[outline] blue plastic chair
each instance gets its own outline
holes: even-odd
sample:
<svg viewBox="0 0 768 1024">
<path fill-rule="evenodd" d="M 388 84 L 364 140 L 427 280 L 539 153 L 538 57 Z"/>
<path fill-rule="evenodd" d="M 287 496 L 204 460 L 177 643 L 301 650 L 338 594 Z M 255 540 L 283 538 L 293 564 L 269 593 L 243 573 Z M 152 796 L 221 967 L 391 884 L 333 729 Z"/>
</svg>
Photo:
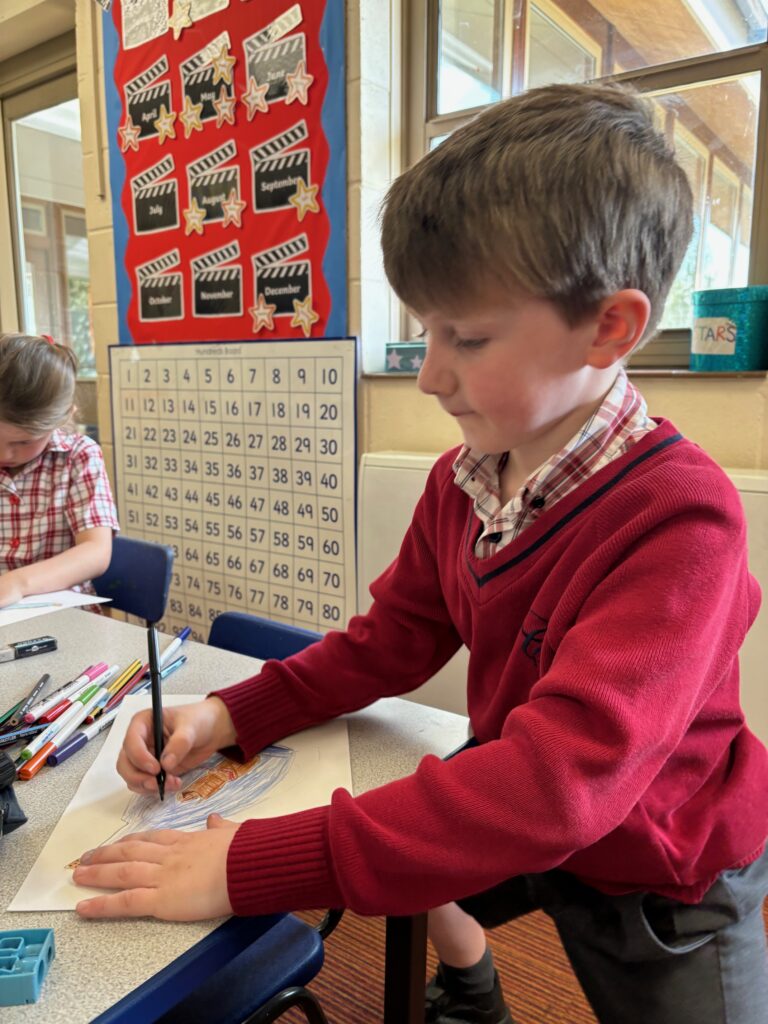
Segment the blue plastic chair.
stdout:
<svg viewBox="0 0 768 1024">
<path fill-rule="evenodd" d="M 121 535 L 113 538 L 112 557 L 109 567 L 103 574 L 92 581 L 97 596 L 111 599 L 113 608 L 142 618 L 150 625 L 159 622 L 164 614 L 169 592 L 174 555 L 172 547 Z"/>
<path fill-rule="evenodd" d="M 233 611 L 221 613 L 214 619 L 209 634 L 208 645 L 228 650 L 264 660 L 271 658 L 281 660 L 300 651 L 321 639 L 321 634 L 302 628 L 261 618 L 251 614 Z"/>
<path fill-rule="evenodd" d="M 93 1020 L 92 1024 L 265 1024 L 274 1021 L 293 1006 L 301 1008 L 309 1024 L 329 1024 L 317 998 L 305 986 L 319 971 L 324 960 L 323 939 L 335 927 L 341 912 L 330 912 L 317 929 L 289 914 L 230 919 L 140 986 Z"/>
</svg>

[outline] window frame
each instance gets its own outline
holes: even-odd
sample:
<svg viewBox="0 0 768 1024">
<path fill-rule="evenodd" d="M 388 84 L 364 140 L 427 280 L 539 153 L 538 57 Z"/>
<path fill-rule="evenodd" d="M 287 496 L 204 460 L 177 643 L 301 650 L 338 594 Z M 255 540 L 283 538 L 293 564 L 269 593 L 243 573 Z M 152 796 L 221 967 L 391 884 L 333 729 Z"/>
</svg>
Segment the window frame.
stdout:
<svg viewBox="0 0 768 1024">
<path fill-rule="evenodd" d="M 661 65 L 603 76 L 604 80 L 629 83 L 642 92 L 670 91 L 752 73 L 760 73 L 760 83 L 756 130 L 755 170 L 748 278 L 748 285 L 768 282 L 768 174 L 761 170 L 766 167 L 768 128 L 768 41 L 721 53 L 706 54 Z M 453 131 L 485 108 L 478 107 L 442 115 L 437 113 L 439 22 L 440 0 L 408 0 L 404 39 L 403 66 L 405 71 L 403 120 L 405 127 L 404 166 L 409 166 L 428 151 L 432 139 Z M 633 367 L 686 367 L 690 341 L 690 328 L 661 331 L 632 361 Z M 495 0 L 496 13 L 504 17 L 503 26 L 511 26 L 513 13 L 521 6 L 522 0 Z M 407 318 L 404 313 L 402 320 L 403 336 L 407 336 Z M 504 82 L 512 81 L 509 67 L 502 76 Z M 505 53 L 511 56 L 511 47 L 507 46 Z"/>
</svg>

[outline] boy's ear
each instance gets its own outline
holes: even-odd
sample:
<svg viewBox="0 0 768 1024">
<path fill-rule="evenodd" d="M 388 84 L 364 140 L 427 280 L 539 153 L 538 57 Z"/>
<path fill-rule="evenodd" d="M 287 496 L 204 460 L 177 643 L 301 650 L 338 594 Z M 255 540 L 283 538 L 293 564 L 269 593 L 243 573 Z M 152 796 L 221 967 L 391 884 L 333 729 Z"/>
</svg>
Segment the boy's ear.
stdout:
<svg viewBox="0 0 768 1024">
<path fill-rule="evenodd" d="M 649 321 L 651 309 L 650 302 L 646 294 L 638 289 L 622 289 L 609 296 L 601 303 L 595 320 L 596 328 L 587 359 L 588 364 L 598 369 L 606 369 L 628 355 L 641 339 Z"/>
</svg>

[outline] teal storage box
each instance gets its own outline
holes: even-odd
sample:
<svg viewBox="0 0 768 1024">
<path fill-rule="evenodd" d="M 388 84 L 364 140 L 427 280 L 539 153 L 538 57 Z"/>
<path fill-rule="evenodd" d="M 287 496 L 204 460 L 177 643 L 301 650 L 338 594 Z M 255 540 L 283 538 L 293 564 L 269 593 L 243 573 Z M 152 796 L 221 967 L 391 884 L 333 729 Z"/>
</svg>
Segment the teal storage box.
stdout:
<svg viewBox="0 0 768 1024">
<path fill-rule="evenodd" d="M 10 1006 L 37 1002 L 40 995 L 42 985 L 55 954 L 54 935 L 53 930 L 44 928 L 15 931 L 0 931 L 0 1006 Z"/>
<path fill-rule="evenodd" d="M 731 371 L 768 370 L 768 286 L 761 286 L 694 291 L 693 296 L 693 326 L 689 369 L 697 371 Z"/>
<path fill-rule="evenodd" d="M 400 342 L 387 342 L 386 347 L 386 372 L 392 373 L 403 372 L 419 372 L 426 353 L 426 341 L 420 341 Z"/>
</svg>

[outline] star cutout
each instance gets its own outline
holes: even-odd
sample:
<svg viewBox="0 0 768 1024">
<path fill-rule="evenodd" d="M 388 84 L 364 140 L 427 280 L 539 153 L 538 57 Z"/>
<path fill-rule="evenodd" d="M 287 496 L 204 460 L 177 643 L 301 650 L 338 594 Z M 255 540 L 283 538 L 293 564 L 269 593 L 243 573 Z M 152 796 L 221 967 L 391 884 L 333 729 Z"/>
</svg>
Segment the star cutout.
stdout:
<svg viewBox="0 0 768 1024">
<path fill-rule="evenodd" d="M 158 143 L 163 144 L 167 138 L 176 139 L 176 133 L 174 123 L 177 115 L 172 111 L 169 112 L 164 105 L 161 105 L 159 117 L 154 122 L 154 126 L 158 133 Z"/>
<path fill-rule="evenodd" d="M 120 146 L 121 152 L 125 153 L 129 148 L 138 152 L 139 148 L 140 127 L 135 126 L 130 115 L 128 115 L 123 126 L 118 129 L 118 133 L 120 138 Z"/>
<path fill-rule="evenodd" d="M 248 87 L 246 91 L 241 97 L 242 102 L 246 104 L 247 108 L 247 118 L 250 122 L 258 111 L 269 113 L 269 105 L 265 98 L 269 88 L 269 83 L 264 83 L 261 85 L 257 85 L 256 81 L 251 75 L 248 82 Z"/>
<path fill-rule="evenodd" d="M 236 58 L 229 55 L 227 46 L 225 42 L 222 46 L 217 56 L 214 56 L 211 60 L 214 72 L 213 84 L 216 85 L 219 81 L 223 81 L 228 84 L 232 84 L 232 69 L 236 62 Z"/>
<path fill-rule="evenodd" d="M 416 355 L 411 358 L 411 364 L 413 369 L 418 370 L 422 367 L 423 361 L 421 357 Z"/>
<path fill-rule="evenodd" d="M 294 74 L 286 73 L 285 78 L 288 85 L 288 91 L 285 100 L 286 105 L 298 100 L 303 105 L 308 105 L 308 89 L 314 80 L 314 76 L 306 72 L 306 66 L 304 61 L 300 60 L 297 64 Z"/>
<path fill-rule="evenodd" d="M 312 325 L 320 319 L 318 314 L 312 308 L 312 298 L 309 294 L 305 300 L 300 301 L 294 298 L 293 302 L 294 314 L 290 322 L 291 327 L 300 327 L 306 338 L 310 336 Z"/>
<path fill-rule="evenodd" d="M 203 129 L 201 118 L 203 107 L 202 103 L 194 104 L 190 96 L 186 93 L 184 101 L 184 107 L 178 116 L 184 127 L 184 136 L 186 140 L 191 136 L 193 131 L 202 131 Z"/>
<path fill-rule="evenodd" d="M 266 303 L 263 293 L 259 293 L 257 305 L 250 307 L 249 312 L 252 318 L 252 331 L 255 335 L 265 328 L 270 331 L 274 330 L 274 325 L 273 316 L 276 311 L 276 305 Z"/>
<path fill-rule="evenodd" d="M 174 0 L 172 15 L 168 16 L 167 23 L 168 28 L 172 29 L 174 40 L 178 40 L 180 37 L 184 28 L 189 28 L 194 24 L 190 14 L 192 5 L 192 0 Z"/>
<path fill-rule="evenodd" d="M 185 220 L 185 236 L 194 232 L 201 235 L 203 234 L 203 222 L 207 214 L 207 210 L 199 207 L 196 198 L 193 198 L 189 207 L 184 209 L 183 213 Z"/>
<path fill-rule="evenodd" d="M 235 124 L 235 111 L 236 99 L 234 95 L 230 96 L 227 92 L 225 85 L 222 84 L 219 94 L 219 98 L 213 101 L 213 106 L 217 113 L 216 122 L 216 127 L 221 128 L 224 123 Z"/>
<path fill-rule="evenodd" d="M 397 351 L 393 350 L 387 354 L 387 369 L 401 369 L 401 355 Z"/>
<path fill-rule="evenodd" d="M 316 198 L 319 186 L 316 184 L 308 187 L 302 178 L 298 177 L 296 185 L 296 192 L 289 197 L 289 201 L 296 209 L 299 222 L 303 221 L 305 215 L 310 212 L 316 213 L 320 211 L 320 208 Z"/>
<path fill-rule="evenodd" d="M 234 224 L 238 228 L 242 227 L 242 213 L 247 205 L 245 201 L 241 200 L 238 196 L 237 191 L 233 188 L 229 193 L 228 198 L 221 204 L 224 216 L 222 227 L 226 227 L 230 224 Z"/>
</svg>

